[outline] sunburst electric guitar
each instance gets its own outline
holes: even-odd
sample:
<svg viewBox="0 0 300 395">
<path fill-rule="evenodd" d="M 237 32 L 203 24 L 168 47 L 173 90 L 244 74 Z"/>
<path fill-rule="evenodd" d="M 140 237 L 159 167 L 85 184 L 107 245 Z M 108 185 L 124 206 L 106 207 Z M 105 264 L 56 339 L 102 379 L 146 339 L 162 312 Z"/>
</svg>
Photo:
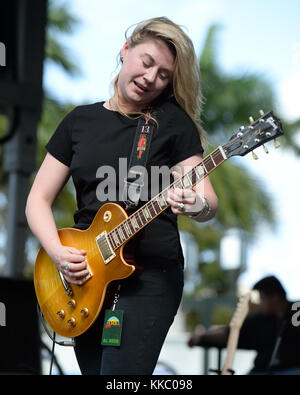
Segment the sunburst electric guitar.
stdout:
<svg viewBox="0 0 300 395">
<path fill-rule="evenodd" d="M 245 295 L 241 297 L 237 306 L 236 310 L 230 323 L 230 330 L 229 337 L 227 343 L 227 352 L 226 356 L 221 373 L 221 375 L 233 375 L 232 365 L 233 367 L 234 358 L 238 343 L 240 331 L 240 329 L 249 311 L 249 303 L 251 295 L 250 292 Z"/>
<path fill-rule="evenodd" d="M 243 156 L 270 140 L 275 139 L 283 134 L 280 120 L 271 112 L 264 114 L 261 110 L 261 117 L 255 121 L 250 117 L 251 124 L 238 130 L 227 143 L 217 148 L 210 154 L 204 158 L 202 162 L 166 188 L 136 211 L 130 215 L 119 205 L 114 203 L 106 203 L 99 210 L 90 226 L 87 230 L 80 230 L 72 228 L 65 228 L 58 230 L 60 240 L 63 245 L 70 246 L 87 251 L 86 257 L 88 264 L 89 273 L 80 286 L 67 283 L 62 274 L 47 254 L 44 249 L 40 248 L 36 259 L 34 271 L 34 286 L 39 305 L 45 319 L 52 329 L 60 335 L 67 337 L 75 337 L 86 331 L 93 323 L 101 311 L 108 286 L 112 281 L 129 277 L 135 270 L 135 266 L 125 261 L 124 254 L 124 247 L 138 232 L 170 206 L 167 202 L 168 191 L 175 187 L 184 189 L 191 188 L 202 180 L 216 168 L 229 158 L 236 155 Z"/>
</svg>

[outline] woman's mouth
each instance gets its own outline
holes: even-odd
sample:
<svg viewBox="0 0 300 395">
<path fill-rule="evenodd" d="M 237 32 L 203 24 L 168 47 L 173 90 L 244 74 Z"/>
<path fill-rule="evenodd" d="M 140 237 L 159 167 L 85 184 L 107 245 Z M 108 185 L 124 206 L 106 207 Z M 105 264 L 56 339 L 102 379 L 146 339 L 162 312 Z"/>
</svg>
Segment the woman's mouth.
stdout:
<svg viewBox="0 0 300 395">
<path fill-rule="evenodd" d="M 137 91 L 141 93 L 148 92 L 148 89 L 142 85 L 138 83 L 135 81 L 133 81 L 136 87 L 137 87 Z"/>
</svg>

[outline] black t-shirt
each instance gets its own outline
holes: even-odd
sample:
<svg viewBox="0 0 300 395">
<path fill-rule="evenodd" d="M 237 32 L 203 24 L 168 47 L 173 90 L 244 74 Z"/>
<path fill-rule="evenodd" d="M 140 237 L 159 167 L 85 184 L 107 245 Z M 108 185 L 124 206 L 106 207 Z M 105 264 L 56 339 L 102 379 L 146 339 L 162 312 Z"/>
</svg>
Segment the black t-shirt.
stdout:
<svg viewBox="0 0 300 395">
<path fill-rule="evenodd" d="M 93 104 L 78 106 L 65 117 L 60 124 L 46 146 L 48 152 L 64 164 L 69 167 L 76 191 L 77 209 L 74 215 L 75 228 L 87 229 L 101 206 L 109 201 L 118 203 L 122 202 L 124 167 L 128 167 L 138 120 L 129 119 L 118 112 L 108 110 L 103 106 L 104 102 L 98 102 Z M 172 102 L 165 102 L 155 109 L 155 117 L 159 124 L 154 130 L 146 169 L 148 176 L 145 186 L 148 190 L 142 192 L 143 199 L 154 197 L 166 184 L 160 179 L 158 192 L 157 186 L 151 190 L 152 179 L 151 172 L 157 166 L 161 168 L 165 165 L 169 168 L 197 153 L 204 153 L 196 126 L 187 114 L 176 104 Z M 155 265 L 183 263 L 183 257 L 177 225 L 177 216 L 173 214 L 170 207 L 139 232 L 139 237 L 134 250 L 136 262 L 142 265 Z M 138 207 L 142 206 L 146 201 L 141 201 Z M 174 180 L 171 175 L 168 184 Z"/>
<path fill-rule="evenodd" d="M 244 322 L 241 328 L 238 346 L 239 348 L 257 350 L 257 355 L 254 363 L 254 367 L 253 371 L 266 371 L 269 365 L 275 345 L 278 334 L 282 332 L 282 338 L 276 362 L 274 366 L 274 370 L 279 370 L 298 367 L 300 369 L 300 327 L 296 327 L 292 325 L 292 314 L 294 314 L 291 308 L 292 303 L 290 303 L 286 314 L 284 318 L 280 319 L 273 315 L 266 315 L 260 312 L 249 315 Z"/>
</svg>

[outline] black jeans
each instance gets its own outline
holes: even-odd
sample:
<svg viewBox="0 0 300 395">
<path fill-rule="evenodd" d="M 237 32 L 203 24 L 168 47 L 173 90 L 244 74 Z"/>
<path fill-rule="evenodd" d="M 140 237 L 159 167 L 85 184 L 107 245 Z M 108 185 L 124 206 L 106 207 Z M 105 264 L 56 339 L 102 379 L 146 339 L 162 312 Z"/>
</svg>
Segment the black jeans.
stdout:
<svg viewBox="0 0 300 395">
<path fill-rule="evenodd" d="M 121 283 L 120 297 L 116 306 L 116 310 L 124 310 L 121 346 L 102 346 L 101 341 L 103 322 L 103 313 L 85 333 L 76 338 L 75 354 L 82 374 L 123 375 L 152 375 L 164 341 L 176 314 L 181 300 L 183 288 L 183 269 L 182 264 L 162 268 L 145 268 L 142 274 L 124 279 L 115 284 L 111 291 L 113 293 L 117 284 Z"/>
</svg>

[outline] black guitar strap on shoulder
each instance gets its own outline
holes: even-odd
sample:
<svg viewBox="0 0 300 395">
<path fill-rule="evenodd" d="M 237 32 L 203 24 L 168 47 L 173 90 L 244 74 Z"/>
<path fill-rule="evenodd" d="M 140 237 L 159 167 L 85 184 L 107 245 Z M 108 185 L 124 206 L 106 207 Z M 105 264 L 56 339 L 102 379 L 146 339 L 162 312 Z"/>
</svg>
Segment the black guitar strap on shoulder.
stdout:
<svg viewBox="0 0 300 395">
<path fill-rule="evenodd" d="M 140 199 L 142 188 L 144 184 L 144 178 L 146 170 L 146 165 L 148 158 L 153 132 L 155 125 L 155 120 L 150 119 L 152 110 L 148 110 L 146 114 L 139 119 L 129 164 L 128 168 L 127 177 L 124 178 L 124 186 L 122 199 L 125 204 L 125 210 L 134 209 L 138 204 Z"/>
</svg>

